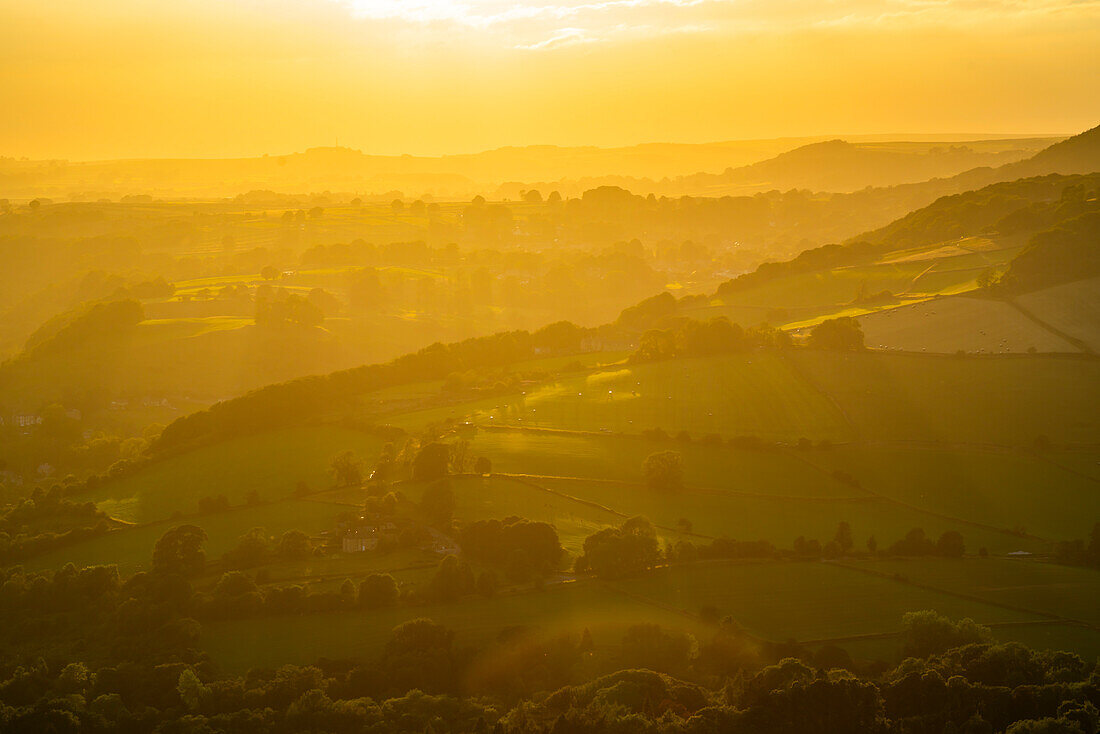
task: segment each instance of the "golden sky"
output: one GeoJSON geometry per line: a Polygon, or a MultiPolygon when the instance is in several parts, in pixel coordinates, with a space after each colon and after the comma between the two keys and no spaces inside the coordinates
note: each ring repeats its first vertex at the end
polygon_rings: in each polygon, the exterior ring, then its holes
{"type": "Polygon", "coordinates": [[[374,153],[435,154],[539,143],[621,145],[653,141],[697,142],[799,135],[944,132],[1039,133],[1076,132],[1100,123],[1100,0],[348,0],[0,0],[0,155],[81,159],[156,156],[241,156],[291,152],[335,142],[374,153]]]}

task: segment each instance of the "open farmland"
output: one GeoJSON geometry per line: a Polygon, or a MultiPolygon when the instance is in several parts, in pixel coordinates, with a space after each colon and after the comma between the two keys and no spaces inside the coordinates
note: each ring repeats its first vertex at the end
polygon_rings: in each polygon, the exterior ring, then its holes
{"type": "MultiPolygon", "coordinates": [[[[952,582],[960,575],[980,576],[990,583],[1033,584],[1056,589],[1065,585],[1065,569],[1023,562],[987,560],[953,561],[932,559],[893,562],[914,581],[943,586],[943,591],[823,562],[705,562],[660,568],[642,577],[601,584],[586,581],[488,600],[472,599],[450,605],[294,618],[279,617],[241,622],[215,622],[204,627],[204,644],[216,663],[232,671],[279,660],[310,661],[345,646],[345,655],[361,658],[377,654],[391,628],[406,619],[422,615],[455,629],[459,645],[491,640],[505,627],[520,623],[542,637],[589,628],[597,645],[617,645],[626,626],[643,621],[687,631],[703,641],[714,631],[696,618],[700,610],[708,607],[732,618],[749,634],[765,640],[838,641],[857,655],[897,660],[900,651],[893,635],[901,630],[901,616],[915,609],[932,609],[954,618],[969,617],[980,623],[993,625],[999,638],[1043,646],[1043,639],[1065,646],[1070,637],[1077,641],[1071,649],[1095,650],[1096,634],[1088,629],[1046,622],[1040,614],[1004,607],[1019,604],[1019,598],[1003,599],[994,594],[990,602],[957,596],[952,582]],[[932,580],[927,582],[916,573],[931,568],[932,580]]],[[[877,571],[893,571],[893,566],[859,561],[877,571]]]]}
{"type": "Polygon", "coordinates": [[[865,560],[848,562],[852,566],[891,576],[896,574],[910,582],[933,587],[991,602],[1094,625],[1100,632],[1100,607],[1096,603],[1100,595],[1100,572],[1093,569],[1065,566],[1023,559],[983,558],[953,559],[924,558],[914,559],[865,560]]]}
{"type": "Polygon", "coordinates": [[[959,351],[990,354],[1021,353],[1030,351],[1072,353],[1081,351],[1076,346],[1041,326],[1005,301],[964,296],[955,296],[929,300],[860,317],[868,347],[907,351],[952,354],[959,351]]]}
{"type": "Polygon", "coordinates": [[[591,581],[552,586],[543,591],[499,596],[493,599],[473,598],[447,605],[290,617],[281,617],[213,623],[204,626],[202,642],[215,664],[228,671],[242,672],[252,667],[288,663],[309,664],[321,657],[368,659],[378,656],[392,628],[407,620],[425,616],[456,631],[456,646],[474,646],[495,640],[507,627],[522,626],[548,637],[563,634],[579,634],[589,628],[596,645],[618,645],[626,628],[639,623],[653,623],[706,636],[708,627],[690,617],[636,600],[591,581]]]}
{"type": "Polygon", "coordinates": [[[109,514],[129,522],[144,523],[165,519],[177,512],[194,512],[201,497],[224,495],[232,505],[242,504],[249,492],[256,492],[260,499],[269,501],[287,498],[301,481],[315,492],[332,483],[329,467],[332,456],[344,450],[352,450],[373,460],[381,448],[381,440],[365,433],[332,427],[311,426],[243,437],[219,443],[155,462],[133,474],[110,482],[80,497],[85,501],[92,501],[109,514]]]}
{"type": "Polygon", "coordinates": [[[639,486],[558,479],[538,480],[548,488],[609,507],[625,516],[642,515],[663,528],[660,533],[674,542],[682,537],[676,529],[681,519],[690,521],[693,533],[703,536],[685,538],[697,543],[721,536],[741,540],[768,540],[778,548],[789,549],[798,536],[826,542],[832,539],[841,520],[851,525],[855,541],[860,550],[872,535],[882,548],[901,538],[910,530],[918,527],[934,538],[948,530],[959,531],[974,549],[983,545],[993,553],[1005,553],[1020,549],[1038,551],[1046,546],[1033,540],[924,513],[887,501],[868,498],[830,499],[815,500],[806,498],[773,496],[747,496],[715,491],[685,490],[674,495],[661,494],[639,486]]]}
{"type": "Polygon", "coordinates": [[[215,558],[236,545],[240,537],[255,527],[263,527],[269,535],[277,536],[288,530],[300,530],[308,534],[316,534],[333,526],[341,507],[304,500],[285,500],[251,507],[241,507],[207,515],[183,517],[179,519],[129,527],[113,531],[27,559],[23,564],[28,569],[58,569],[71,561],[79,567],[97,565],[117,565],[122,573],[129,574],[147,568],[150,564],[154,545],[165,532],[180,525],[194,525],[204,529],[208,538],[204,546],[208,557],[215,558]]]}
{"type": "Polygon", "coordinates": [[[1015,299],[1018,304],[1035,317],[1083,343],[1093,351],[1100,351],[1100,278],[1090,278],[1021,295],[1015,299]]]}
{"type": "Polygon", "coordinates": [[[808,326],[828,317],[892,310],[909,301],[975,290],[977,277],[989,267],[1005,263],[1019,252],[1019,246],[1011,237],[1000,241],[977,238],[964,238],[960,240],[891,253],[880,262],[781,276],[767,282],[728,294],[704,307],[693,307],[685,313],[696,318],[724,315],[736,322],[749,326],[763,323],[790,328],[808,326]],[[883,292],[889,296],[884,302],[877,299],[883,292]]]}
{"type": "Polygon", "coordinates": [[[316,555],[305,560],[289,561],[274,560],[264,566],[267,579],[272,585],[304,584],[312,588],[339,587],[345,579],[359,580],[373,573],[387,573],[393,575],[399,583],[417,585],[431,577],[438,565],[439,555],[416,547],[368,553],[339,553],[316,555]]]}
{"type": "Polygon", "coordinates": [[[591,431],[612,431],[632,433],[659,427],[671,433],[684,430],[697,437],[712,433],[724,436],[753,435],[776,440],[794,440],[801,436],[838,440],[850,437],[842,415],[774,352],[752,352],[710,359],[688,359],[619,367],[555,381],[518,394],[408,414],[390,420],[396,425],[411,428],[447,418],[468,418],[474,422],[591,431]]]}
{"type": "Polygon", "coordinates": [[[749,633],[768,640],[818,640],[900,631],[901,615],[914,609],[932,609],[951,617],[970,617],[982,623],[1018,622],[1036,618],[1030,615],[858,573],[825,562],[708,562],[659,569],[644,577],[616,582],[612,586],[634,595],[693,613],[705,607],[714,607],[722,615],[730,614],[749,633]],[[809,607],[816,611],[812,616],[805,613],[809,607]]]}
{"type": "Polygon", "coordinates": [[[864,494],[841,483],[781,450],[746,450],[720,444],[670,441],[652,441],[633,436],[623,436],[516,430],[482,430],[470,440],[471,454],[488,456],[493,462],[494,470],[507,473],[616,480],[639,483],[643,480],[642,463],[647,456],[655,451],[674,450],[682,454],[684,461],[684,481],[690,486],[755,495],[794,496],[812,498],[847,497],[864,494]]]}
{"type": "Polygon", "coordinates": [[[1056,443],[1096,443],[1100,438],[1100,361],[1089,358],[1025,356],[964,358],[880,353],[842,353],[793,349],[787,353],[791,360],[839,405],[863,439],[877,441],[927,441],[957,443],[1029,445],[1041,434],[1056,443]]]}
{"type": "Polygon", "coordinates": [[[682,430],[697,438],[713,433],[725,437],[752,435],[770,440],[793,442],[800,439],[903,441],[1029,445],[1041,434],[1056,443],[1095,443],[1100,440],[1100,362],[1087,357],[1027,356],[995,358],[878,353],[843,353],[793,349],[780,352],[751,352],[719,358],[681,359],[611,368],[535,386],[520,394],[505,395],[387,417],[387,422],[411,430],[447,420],[597,432],[637,433],[658,427],[673,435],[682,430]]]}
{"type": "MultiPolygon", "coordinates": [[[[830,470],[840,469],[857,479],[864,489],[916,508],[1002,529],[1021,529],[1032,535],[1048,539],[1063,540],[1085,537],[1100,513],[1100,488],[1098,481],[1059,467],[1062,461],[1095,463],[1100,457],[1095,453],[1059,453],[1037,456],[1018,453],[939,449],[853,446],[813,453],[811,460],[830,470]]],[[[967,545],[972,552],[979,548],[971,542],[967,545]]]]}
{"type": "MultiPolygon", "coordinates": [[[[512,516],[550,523],[555,526],[564,549],[574,554],[579,554],[585,538],[605,527],[623,521],[620,516],[585,502],[579,502],[546,490],[533,482],[495,476],[490,478],[470,477],[457,477],[451,480],[456,503],[455,517],[464,522],[471,522],[481,519],[504,519],[512,516]]],[[[424,484],[406,484],[401,487],[401,492],[414,501],[419,501],[424,488],[424,484]]]]}

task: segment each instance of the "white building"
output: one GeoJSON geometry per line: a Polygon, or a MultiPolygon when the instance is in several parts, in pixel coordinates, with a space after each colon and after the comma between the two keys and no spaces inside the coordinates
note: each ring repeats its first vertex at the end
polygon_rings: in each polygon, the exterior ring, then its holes
{"type": "Polygon", "coordinates": [[[368,551],[376,549],[379,543],[379,536],[378,529],[373,526],[363,526],[348,530],[344,535],[342,541],[342,550],[347,553],[368,551]]]}

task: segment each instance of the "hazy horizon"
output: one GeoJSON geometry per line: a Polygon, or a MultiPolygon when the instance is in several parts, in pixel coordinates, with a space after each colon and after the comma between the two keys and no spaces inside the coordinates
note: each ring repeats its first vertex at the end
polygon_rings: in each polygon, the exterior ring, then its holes
{"type": "Polygon", "coordinates": [[[95,163],[146,160],[235,160],[305,154],[313,151],[340,149],[372,157],[386,157],[441,158],[482,155],[499,151],[532,149],[593,150],[615,151],[654,146],[719,146],[743,143],[792,141],[792,148],[808,144],[804,141],[840,140],[853,143],[894,142],[903,143],[958,143],[993,140],[1065,138],[1083,130],[1013,132],[943,132],[811,133],[764,137],[730,138],[707,140],[645,140],[612,145],[577,143],[537,142],[508,144],[484,148],[426,151],[399,150],[385,151],[356,147],[348,143],[336,141],[302,145],[292,149],[266,151],[252,154],[198,155],[164,155],[100,157],[83,158],[58,155],[35,157],[24,155],[17,151],[0,150],[0,156],[12,159],[38,161],[61,160],[74,163],[95,163]]]}
{"type": "Polygon", "coordinates": [[[845,130],[849,136],[899,129],[932,132],[945,130],[1082,131],[1100,119],[1100,98],[1080,92],[1080,80],[1100,76],[1100,58],[1093,43],[1100,20],[1098,4],[1037,0],[1009,4],[848,1],[823,5],[792,0],[776,3],[677,0],[531,1],[511,4],[496,0],[393,2],[389,0],[304,0],[167,3],[132,0],[93,5],[66,1],[43,7],[2,0],[5,23],[0,30],[1,77],[12,113],[0,120],[0,147],[7,156],[80,160],[179,157],[249,157],[335,143],[380,154],[462,153],[532,143],[613,147],[662,140],[693,142],[789,137],[811,130],[845,130]]]}

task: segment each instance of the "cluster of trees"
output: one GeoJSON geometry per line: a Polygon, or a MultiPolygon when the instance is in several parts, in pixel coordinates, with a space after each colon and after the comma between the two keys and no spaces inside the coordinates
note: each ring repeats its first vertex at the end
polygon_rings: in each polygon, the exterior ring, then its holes
{"type": "Polygon", "coordinates": [[[577,573],[589,572],[601,577],[618,578],[637,574],[659,563],[662,557],[655,529],[650,521],[642,517],[632,517],[618,527],[605,528],[587,537],[584,542],[582,555],[576,559],[574,567],[577,573]]]}
{"type": "Polygon", "coordinates": [[[324,311],[312,299],[280,290],[268,298],[258,298],[256,302],[255,321],[258,326],[274,328],[292,325],[311,327],[320,326],[326,317],[324,311]]]}
{"type": "Polygon", "coordinates": [[[226,568],[236,570],[252,568],[275,562],[290,562],[306,560],[313,555],[314,549],[309,536],[300,530],[287,530],[277,538],[269,536],[263,528],[256,527],[252,529],[241,537],[235,546],[223,554],[222,563],[226,568]]]}
{"type": "Polygon", "coordinates": [[[190,613],[200,620],[217,619],[242,619],[269,615],[310,614],[383,608],[397,604],[401,596],[396,580],[390,574],[372,574],[357,584],[347,578],[337,589],[316,591],[297,584],[262,586],[253,578],[240,571],[228,571],[221,576],[210,592],[196,593],[191,601],[190,613]]]}
{"type": "Polygon", "coordinates": [[[652,453],[643,461],[643,474],[647,488],[654,491],[663,492],[675,492],[683,489],[683,460],[680,452],[668,451],[652,453]]]}
{"type": "MultiPolygon", "coordinates": [[[[701,443],[720,447],[724,442],[734,449],[747,450],[762,450],[770,448],[774,448],[779,444],[767,442],[759,436],[745,435],[730,437],[727,442],[719,434],[711,433],[694,439],[688,431],[684,430],[679,431],[673,436],[660,427],[640,430],[639,435],[644,439],[655,442],[666,442],[689,443],[695,440],[701,443]]],[[[823,440],[820,445],[823,449],[828,446],[828,442],[823,440]]]]}
{"type": "MultiPolygon", "coordinates": [[[[376,245],[359,240],[347,244],[319,245],[306,251],[299,260],[302,267],[354,267],[345,280],[346,304],[350,313],[397,312],[408,308],[466,316],[484,314],[490,306],[514,311],[548,310],[557,317],[600,322],[613,316],[623,305],[659,290],[668,279],[695,268],[696,264],[661,257],[664,247],[644,248],[638,240],[596,244],[587,241],[582,248],[529,246],[522,249],[500,249],[500,240],[513,238],[513,227],[507,207],[501,204],[471,205],[464,223],[468,231],[476,230],[477,247],[461,250],[453,241],[438,247],[419,240],[376,245]],[[446,279],[435,276],[440,271],[446,272],[446,279]]],[[[438,221],[429,226],[434,229],[450,226],[438,221]]],[[[457,227],[453,232],[437,235],[461,237],[457,227]]],[[[709,253],[704,264],[711,265],[709,253]]]]}
{"type": "Polygon", "coordinates": [[[1100,253],[1095,245],[1100,235],[1100,198],[1094,190],[1089,199],[1094,210],[1065,221],[1050,229],[1042,231],[1032,236],[1027,245],[1011,262],[1007,270],[995,284],[994,293],[1015,294],[1090,277],[1100,274],[1100,253]]]}
{"type": "Polygon", "coordinates": [[[631,356],[631,361],[640,362],[656,361],[681,356],[707,356],[741,351],[753,345],[754,341],[740,326],[732,323],[725,317],[717,317],[705,322],[680,318],[668,329],[651,329],[642,334],[637,349],[631,356]]]}
{"type": "Polygon", "coordinates": [[[458,534],[458,540],[465,554],[475,561],[504,568],[509,580],[519,582],[550,573],[558,569],[564,554],[558,535],[553,525],[543,522],[533,522],[519,517],[509,517],[502,521],[493,519],[473,522],[464,526],[458,534]]]}
{"type": "Polygon", "coordinates": [[[859,351],[865,349],[864,334],[858,320],[852,317],[839,317],[825,320],[811,329],[807,344],[812,348],[839,351],[859,351]]]}
{"type": "Polygon", "coordinates": [[[1018,644],[990,644],[987,629],[924,612],[905,617],[902,644],[915,653],[896,667],[860,668],[838,650],[794,651],[798,656],[768,657],[725,625],[703,646],[689,636],[648,624],[629,627],[619,643],[596,648],[591,635],[545,638],[524,630],[508,630],[477,652],[456,647],[453,631],[426,619],[413,619],[394,628],[377,658],[370,661],[321,661],[313,666],[253,670],[241,677],[219,675],[202,661],[126,661],[100,665],[39,662],[10,669],[0,683],[0,728],[11,732],[202,731],[356,732],[579,732],[585,734],[638,731],[660,734],[776,733],[781,734],[880,734],[954,731],[985,734],[1096,734],[1100,725],[1100,681],[1095,664],[1066,653],[1037,652],[1018,644]]]}
{"type": "Polygon", "coordinates": [[[64,487],[56,485],[50,489],[36,488],[30,495],[0,513],[0,563],[11,564],[32,556],[108,532],[111,528],[109,517],[91,502],[76,503],[66,499],[64,487]]]}
{"type": "MultiPolygon", "coordinates": [[[[576,559],[574,571],[610,578],[635,575],[663,562],[690,562],[702,559],[763,558],[828,559],[865,553],[856,549],[851,526],[845,520],[839,523],[834,538],[823,544],[819,540],[797,537],[790,551],[778,549],[768,541],[744,541],[721,537],[701,544],[682,539],[663,548],[659,545],[653,525],[646,518],[636,517],[626,521],[619,527],[606,528],[586,538],[581,556],[576,559]]],[[[915,528],[881,552],[873,535],[866,541],[867,553],[891,556],[923,556],[934,555],[947,558],[959,558],[965,553],[964,537],[955,530],[944,531],[935,542],[927,537],[923,529],[915,528]]],[[[682,533],[692,533],[692,523],[685,518],[680,520],[677,529],[682,533]]]]}
{"type": "MultiPolygon", "coordinates": [[[[671,316],[662,319],[671,326],[661,329],[649,329],[643,333],[630,359],[634,362],[649,362],[679,357],[710,356],[740,351],[754,347],[788,347],[792,342],[788,332],[763,327],[746,331],[724,317],[715,317],[706,321],[671,316]]],[[[865,348],[863,331],[858,321],[851,317],[840,317],[826,320],[811,329],[807,343],[811,348],[841,351],[859,351],[865,348]]],[[[631,318],[640,319],[646,317],[641,313],[635,313],[631,318]]]]}
{"type": "MultiPolygon", "coordinates": [[[[958,558],[965,554],[964,538],[959,532],[952,530],[944,531],[935,542],[928,537],[922,528],[914,528],[903,537],[884,549],[880,549],[878,542],[874,536],[868,538],[866,544],[867,553],[891,556],[926,556],[935,555],[948,558],[958,558]]],[[[794,541],[793,552],[796,557],[811,558],[836,558],[841,556],[861,553],[855,549],[851,526],[842,520],[839,524],[834,538],[823,544],[816,539],[807,539],[801,536],[794,541]]]]}
{"type": "MultiPolygon", "coordinates": [[[[697,544],[681,539],[665,551],[669,560],[677,562],[689,562],[697,560],[722,559],[753,559],[776,558],[782,556],[781,551],[768,541],[742,541],[726,538],[716,538],[709,543],[697,544]]],[[[682,529],[690,529],[690,523],[684,528],[684,521],[681,522],[682,529]]]]}
{"type": "Polygon", "coordinates": [[[935,555],[951,558],[961,557],[965,552],[965,545],[963,536],[957,531],[949,530],[942,533],[936,541],[927,537],[924,530],[920,528],[914,528],[907,533],[905,537],[895,542],[889,547],[887,552],[891,555],[912,556],[920,556],[935,555]]]}
{"type": "Polygon", "coordinates": [[[1063,541],[1056,544],[1055,551],[1055,558],[1058,562],[1070,565],[1076,565],[1100,568],[1100,522],[1096,522],[1091,530],[1087,540],[1076,539],[1071,541],[1063,541]]]}

